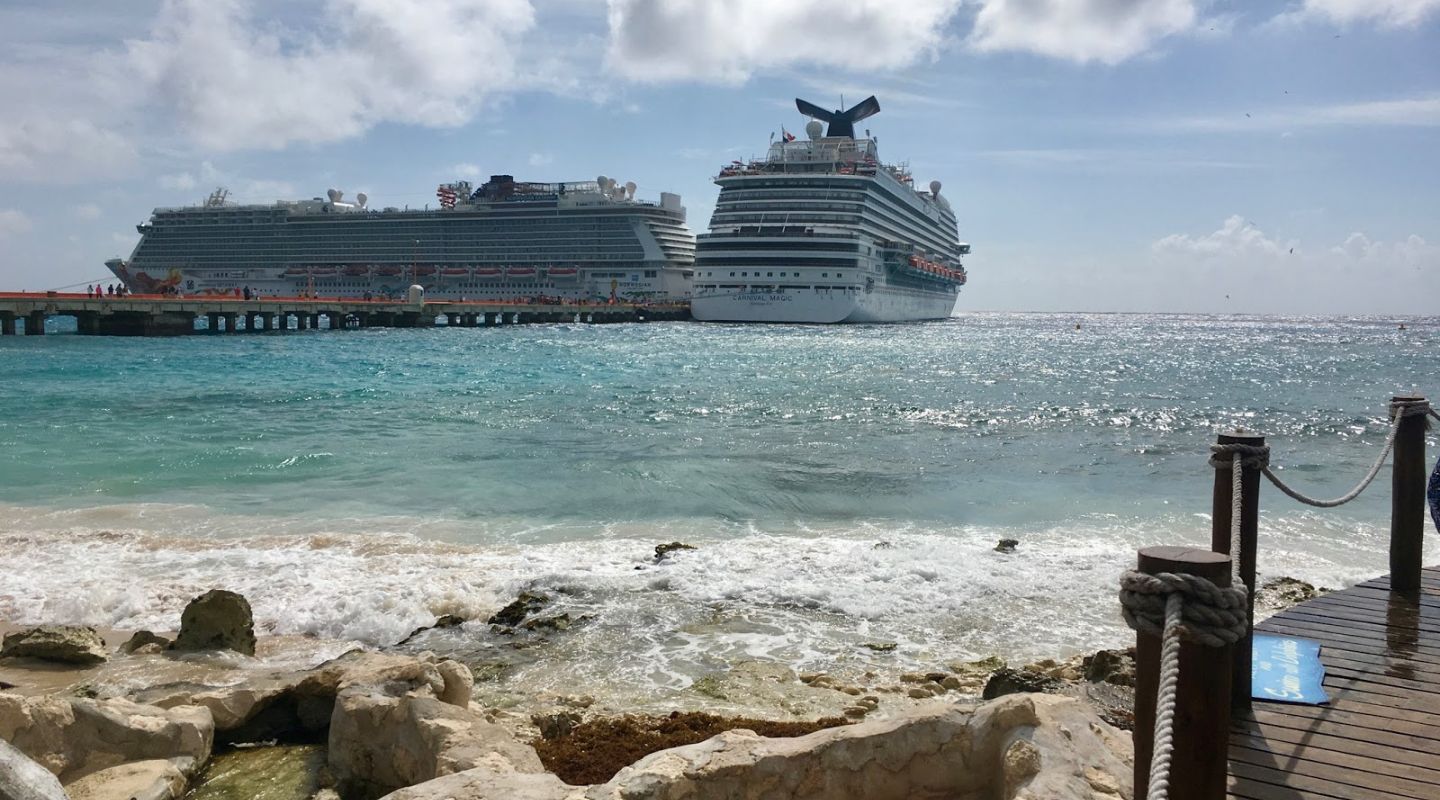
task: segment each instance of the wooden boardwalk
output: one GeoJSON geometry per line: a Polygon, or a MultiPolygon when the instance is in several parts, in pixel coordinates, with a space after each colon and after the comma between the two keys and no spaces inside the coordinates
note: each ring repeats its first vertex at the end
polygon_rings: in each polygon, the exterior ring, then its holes
{"type": "Polygon", "coordinates": [[[1321,658],[1326,670],[1324,684],[1332,700],[1327,706],[1305,706],[1256,701],[1251,712],[1235,716],[1229,748],[1230,797],[1251,800],[1435,800],[1440,797],[1440,567],[1424,569],[1418,600],[1391,594],[1387,577],[1306,601],[1255,626],[1258,632],[1315,639],[1322,643],[1321,658]]]}

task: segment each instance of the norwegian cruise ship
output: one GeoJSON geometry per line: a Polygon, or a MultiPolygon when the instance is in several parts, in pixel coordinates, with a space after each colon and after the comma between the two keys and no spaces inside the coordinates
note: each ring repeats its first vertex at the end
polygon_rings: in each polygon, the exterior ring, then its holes
{"type": "Polygon", "coordinates": [[[830,323],[894,322],[948,318],[967,279],[961,259],[970,246],[958,241],[957,220],[937,180],[918,190],[906,166],[881,163],[875,138],[856,138],[854,124],[881,110],[873,96],[847,110],[828,111],[798,98],[797,108],[812,119],[806,125],[807,140],[799,140],[782,129],[782,141],[772,141],[766,159],[725,165],[715,180],[721,189],[708,232],[698,236],[692,314],[699,321],[830,323]]]}
{"type": "Polygon", "coordinates": [[[143,236],[128,260],[112,259],[105,264],[132,292],[239,295],[246,287],[258,295],[399,296],[414,283],[443,299],[508,300],[542,297],[554,300],[686,301],[690,296],[695,245],[678,195],[662,192],[658,203],[635,200],[636,186],[601,176],[594,182],[526,183],[498,174],[476,189],[464,180],[439,186],[437,208],[373,210],[363,192],[350,201],[333,188],[326,198],[259,205],[236,205],[219,189],[200,206],[156,209],[149,221],[136,227],[143,236]]]}

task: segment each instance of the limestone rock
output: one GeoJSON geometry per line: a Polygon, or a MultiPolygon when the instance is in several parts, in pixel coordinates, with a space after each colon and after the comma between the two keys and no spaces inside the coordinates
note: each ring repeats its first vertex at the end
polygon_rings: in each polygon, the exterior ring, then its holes
{"type": "Polygon", "coordinates": [[[902,717],[833,728],[796,738],[768,739],[735,729],[694,745],[657,752],[624,769],[606,784],[567,787],[551,774],[529,774],[491,763],[436,779],[387,795],[386,800],[730,800],[737,797],[776,800],[937,800],[953,798],[1084,800],[1132,798],[1130,739],[1105,725],[1082,703],[1072,698],[1043,695],[1016,695],[975,707],[938,704],[913,710],[902,717]]]}
{"type": "Polygon", "coordinates": [[[549,597],[541,594],[533,594],[529,592],[521,592],[516,599],[488,619],[488,624],[511,627],[519,625],[528,617],[546,606],[550,601],[549,597]]]}
{"type": "Polygon", "coordinates": [[[1318,588],[1307,582],[1284,576],[1263,583],[1256,593],[1255,604],[1257,611],[1270,612],[1278,612],[1325,593],[1328,589],[1318,588]]]}
{"type": "Polygon", "coordinates": [[[535,714],[531,716],[531,721],[535,726],[543,739],[557,739],[568,735],[583,719],[580,713],[573,711],[560,711],[555,713],[543,714],[535,714]]]}
{"type": "Polygon", "coordinates": [[[226,590],[211,590],[192,600],[182,612],[180,631],[173,646],[177,650],[188,651],[229,649],[253,657],[256,643],[251,607],[243,596],[226,590]]]}
{"type": "Polygon", "coordinates": [[[209,710],[191,705],[164,709],[117,698],[102,700],[55,696],[24,697],[0,694],[0,736],[66,782],[92,772],[136,760],[188,757],[197,765],[205,763],[211,753],[215,727],[209,710]]]}
{"type": "Polygon", "coordinates": [[[118,648],[121,653],[130,654],[140,652],[148,653],[156,651],[150,648],[157,647],[161,650],[167,649],[172,645],[171,641],[148,630],[141,630],[132,635],[129,639],[118,648]]]}
{"type": "Polygon", "coordinates": [[[211,686],[189,683],[162,685],[138,692],[133,699],[166,708],[182,705],[199,705],[211,710],[221,742],[247,742],[271,739],[293,739],[298,734],[315,734],[329,726],[336,695],[348,686],[372,686],[394,695],[413,693],[435,696],[447,695],[447,684],[453,684],[451,698],[464,694],[462,664],[448,669],[456,673],[447,681],[439,666],[408,655],[352,651],[307,671],[270,673],[233,686],[211,686]]]}
{"type": "Polygon", "coordinates": [[[487,722],[482,714],[423,696],[392,696],[367,687],[351,687],[338,695],[331,721],[328,744],[329,765],[342,796],[372,797],[442,776],[482,766],[529,773],[545,772],[533,748],[515,741],[502,727],[487,722]]]}
{"type": "Polygon", "coordinates": [[[1135,686],[1135,651],[1133,647],[1126,650],[1101,650],[1084,658],[1083,665],[1085,679],[1092,682],[1101,682],[1130,687],[1135,686]]]}
{"type": "Polygon", "coordinates": [[[68,800],[66,793],[53,773],[31,759],[4,739],[0,737],[0,800],[68,800]]]}
{"type": "Polygon", "coordinates": [[[568,786],[551,773],[520,773],[509,770],[481,767],[441,777],[385,795],[383,800],[583,800],[577,788],[568,786]]]}
{"type": "Polygon", "coordinates": [[[659,563],[672,553],[685,550],[694,550],[698,548],[678,541],[674,541],[666,544],[656,545],[654,561],[659,563]]]}
{"type": "Polygon", "coordinates": [[[443,688],[439,695],[440,701],[464,708],[468,707],[471,699],[474,683],[474,678],[468,667],[459,662],[447,659],[439,662],[434,666],[444,682],[443,688]]]}
{"type": "Polygon", "coordinates": [[[66,787],[72,800],[179,800],[186,792],[187,778],[171,760],[154,759],[119,765],[92,773],[73,782],[66,787]]]}
{"type": "Polygon", "coordinates": [[[1008,694],[1046,692],[1053,691],[1061,687],[1061,680],[1026,669],[1001,668],[993,673],[985,685],[982,696],[986,700],[994,699],[1008,694]]]}
{"type": "Polygon", "coordinates": [[[25,657],[70,664],[91,665],[107,661],[109,653],[104,641],[94,628],[78,626],[41,626],[6,634],[0,647],[0,657],[25,657]]]}
{"type": "Polygon", "coordinates": [[[424,626],[417,628],[396,644],[398,646],[406,644],[427,631],[457,627],[461,625],[466,621],[464,617],[452,614],[446,614],[437,618],[434,624],[429,626],[424,626]]]}
{"type": "MultiPolygon", "coordinates": [[[[1052,696],[1012,696],[977,707],[942,705],[920,708],[902,717],[835,728],[792,739],[764,739],[742,731],[731,731],[696,745],[656,753],[617,774],[609,783],[589,788],[583,795],[588,800],[714,800],[737,797],[762,797],[792,800],[924,800],[969,796],[1015,800],[1023,796],[1053,800],[1091,800],[1093,793],[1086,767],[1109,777],[1128,794],[1131,769],[1128,738],[1114,732],[1075,699],[1052,696]]],[[[473,800],[490,800],[491,795],[465,795],[473,800]]]]}
{"type": "Polygon", "coordinates": [[[1001,553],[1013,553],[1020,542],[1012,538],[1001,538],[998,542],[994,550],[1001,553]]]}

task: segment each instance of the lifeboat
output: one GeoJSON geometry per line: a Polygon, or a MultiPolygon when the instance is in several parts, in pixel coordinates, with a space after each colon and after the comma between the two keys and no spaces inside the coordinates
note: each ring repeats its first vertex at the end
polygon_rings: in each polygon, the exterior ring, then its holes
{"type": "Polygon", "coordinates": [[[479,267],[475,269],[473,274],[477,277],[486,278],[492,278],[501,276],[504,272],[501,268],[495,267],[479,267]]]}
{"type": "Polygon", "coordinates": [[[578,269],[571,267],[552,267],[547,270],[547,274],[551,277],[574,277],[578,275],[578,269]]]}
{"type": "Polygon", "coordinates": [[[301,267],[291,267],[283,271],[282,277],[302,277],[308,274],[306,269],[301,267]]]}
{"type": "Polygon", "coordinates": [[[437,268],[433,265],[415,265],[412,269],[412,274],[417,277],[426,276],[432,276],[436,274],[437,268]]]}
{"type": "Polygon", "coordinates": [[[509,267],[506,273],[508,277],[533,277],[537,274],[537,270],[532,267],[509,267]]]}
{"type": "Polygon", "coordinates": [[[342,273],[347,276],[355,277],[368,275],[370,270],[367,265],[348,265],[342,268],[342,273]]]}
{"type": "Polygon", "coordinates": [[[442,276],[453,277],[461,277],[470,275],[470,269],[463,267],[446,267],[441,269],[440,273],[442,276]]]}
{"type": "Polygon", "coordinates": [[[327,266],[325,267],[315,267],[310,270],[310,274],[316,277],[329,277],[337,275],[339,271],[338,268],[327,266]]]}
{"type": "Polygon", "coordinates": [[[398,266],[377,266],[374,270],[374,275],[382,277],[396,277],[401,275],[403,270],[398,266]]]}

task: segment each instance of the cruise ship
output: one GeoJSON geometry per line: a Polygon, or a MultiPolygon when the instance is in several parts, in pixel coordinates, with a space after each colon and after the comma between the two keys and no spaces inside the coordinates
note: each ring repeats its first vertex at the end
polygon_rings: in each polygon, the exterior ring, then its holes
{"type": "Polygon", "coordinates": [[[708,231],[697,238],[692,316],[701,321],[804,323],[873,323],[942,319],[951,315],[967,275],[960,258],[969,252],[969,245],[959,242],[956,218],[938,180],[929,182],[928,189],[915,189],[908,167],[880,162],[876,140],[866,130],[864,138],[856,137],[854,124],[879,112],[879,103],[873,96],[847,110],[829,111],[797,98],[797,109],[810,118],[803,141],[783,130],[781,141],[772,141],[765,160],[736,161],[722,168],[715,180],[721,189],[708,231]]]}
{"type": "Polygon", "coordinates": [[[500,300],[557,300],[682,302],[689,299],[693,278],[694,242],[679,195],[662,191],[658,203],[636,200],[636,185],[601,176],[593,182],[519,183],[508,175],[495,175],[477,188],[462,180],[437,187],[437,207],[424,209],[370,208],[365,193],[347,201],[340,190],[330,189],[326,197],[261,205],[235,204],[221,188],[196,207],[156,208],[148,222],[136,226],[142,237],[127,260],[111,259],[105,263],[131,292],[195,295],[239,295],[246,289],[259,296],[399,297],[415,284],[441,299],[500,300]]]}

